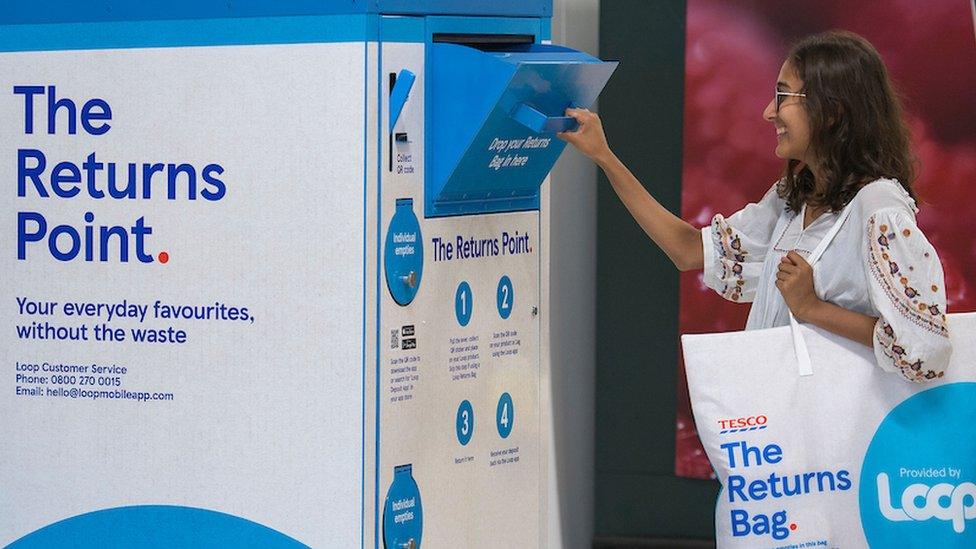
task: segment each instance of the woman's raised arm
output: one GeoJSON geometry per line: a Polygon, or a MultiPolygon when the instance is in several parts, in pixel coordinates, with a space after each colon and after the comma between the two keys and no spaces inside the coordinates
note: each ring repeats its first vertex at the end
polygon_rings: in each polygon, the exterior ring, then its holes
{"type": "Polygon", "coordinates": [[[644,231],[665,253],[680,271],[703,269],[703,244],[700,230],[673,214],[652,197],[625,165],[610,150],[599,118],[596,114],[584,109],[566,109],[566,115],[575,118],[579,124],[577,131],[558,133],[558,137],[570,143],[595,162],[606,174],[614,190],[625,206],[644,231]]]}

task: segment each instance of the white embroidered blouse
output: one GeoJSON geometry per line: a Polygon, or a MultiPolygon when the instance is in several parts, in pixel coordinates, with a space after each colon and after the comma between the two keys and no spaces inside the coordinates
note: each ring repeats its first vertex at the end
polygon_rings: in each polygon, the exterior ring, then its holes
{"type": "MultiPolygon", "coordinates": [[[[849,217],[814,267],[814,287],[819,298],[847,309],[878,318],[874,329],[873,350],[880,367],[916,382],[942,377],[951,352],[946,313],[946,296],[943,270],[935,250],[916,225],[916,204],[897,181],[880,179],[863,187],[851,201],[849,217]]],[[[702,228],[704,259],[704,283],[728,300],[752,303],[746,330],[789,325],[789,310],[775,283],[778,263],[787,252],[794,249],[806,258],[839,218],[839,212],[823,214],[803,230],[803,210],[798,215],[788,211],[774,184],[759,202],[751,204],[727,218],[716,214],[710,226],[702,228]]]]}

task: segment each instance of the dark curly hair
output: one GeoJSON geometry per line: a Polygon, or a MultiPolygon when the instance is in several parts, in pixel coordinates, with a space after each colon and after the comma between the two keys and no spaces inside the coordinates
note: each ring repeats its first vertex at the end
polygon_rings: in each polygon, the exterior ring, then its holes
{"type": "Polygon", "coordinates": [[[914,158],[910,150],[910,138],[901,105],[880,55],[867,40],[851,32],[831,31],[802,39],[794,45],[787,58],[788,65],[803,82],[804,102],[811,129],[811,149],[826,184],[824,191],[818,193],[811,170],[796,159],[788,161],[776,192],[786,201],[788,210],[799,212],[804,202],[836,211],[843,208],[863,186],[878,178],[897,179],[913,199],[918,199],[912,187],[915,176],[914,158]]]}

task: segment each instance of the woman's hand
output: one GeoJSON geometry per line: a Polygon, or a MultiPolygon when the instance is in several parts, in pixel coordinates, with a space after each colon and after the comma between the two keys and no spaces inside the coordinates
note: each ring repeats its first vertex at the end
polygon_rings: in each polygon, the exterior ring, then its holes
{"type": "Polygon", "coordinates": [[[817,296],[814,289],[813,270],[803,257],[795,251],[791,251],[783,257],[778,267],[776,286],[780,291],[787,305],[797,319],[806,321],[813,310],[823,302],[817,296]]]}
{"type": "Polygon", "coordinates": [[[585,155],[599,164],[609,159],[612,155],[599,116],[585,109],[567,108],[565,114],[577,120],[579,126],[575,131],[557,133],[557,137],[573,145],[585,155]]]}

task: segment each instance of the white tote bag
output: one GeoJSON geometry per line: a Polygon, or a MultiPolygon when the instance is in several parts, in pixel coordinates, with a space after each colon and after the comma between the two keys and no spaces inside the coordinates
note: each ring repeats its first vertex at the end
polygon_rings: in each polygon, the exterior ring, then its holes
{"type": "Polygon", "coordinates": [[[949,315],[954,351],[944,379],[919,385],[879,369],[871,349],[816,328],[800,326],[814,373],[799,376],[791,326],[744,332],[682,336],[686,370],[697,430],[722,486],[716,508],[717,547],[777,547],[976,548],[976,313],[949,315]]]}
{"type": "MultiPolygon", "coordinates": [[[[976,548],[976,313],[948,315],[954,351],[944,379],[916,385],[878,367],[872,349],[815,327],[798,324],[791,316],[791,326],[752,331],[682,336],[687,380],[698,433],[722,487],[716,507],[716,538],[718,547],[976,548]]],[[[807,261],[814,264],[847,218],[846,210],[807,261]]]]}

